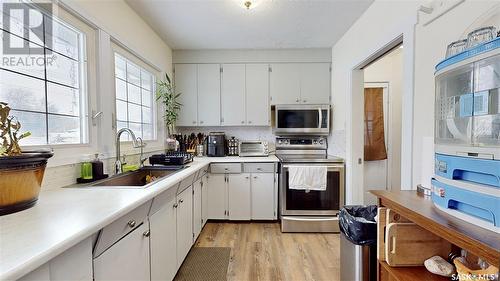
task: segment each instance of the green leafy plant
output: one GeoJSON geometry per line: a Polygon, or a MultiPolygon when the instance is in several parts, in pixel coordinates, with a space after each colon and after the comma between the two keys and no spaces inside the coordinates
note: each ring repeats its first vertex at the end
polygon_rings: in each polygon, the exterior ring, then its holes
{"type": "Polygon", "coordinates": [[[157,83],[156,96],[157,100],[161,100],[164,106],[164,119],[169,135],[174,131],[180,108],[181,108],[182,104],[177,100],[182,93],[175,93],[175,87],[167,73],[165,75],[165,80],[161,80],[157,83]]]}
{"type": "Polygon", "coordinates": [[[21,125],[17,118],[9,115],[11,109],[6,102],[0,102],[0,139],[2,142],[0,149],[0,156],[13,156],[22,154],[19,144],[20,140],[31,135],[31,132],[26,132],[20,135],[18,135],[19,130],[21,129],[21,125]]]}

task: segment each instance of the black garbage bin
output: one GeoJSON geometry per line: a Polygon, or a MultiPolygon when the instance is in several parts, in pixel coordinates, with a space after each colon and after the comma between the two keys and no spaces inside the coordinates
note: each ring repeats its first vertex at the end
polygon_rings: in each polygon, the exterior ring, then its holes
{"type": "Polygon", "coordinates": [[[377,205],[362,206],[355,205],[345,206],[341,210],[339,215],[340,237],[340,281],[375,281],[377,277],[376,243],[377,239],[377,224],[375,220],[377,213],[377,205]]]}

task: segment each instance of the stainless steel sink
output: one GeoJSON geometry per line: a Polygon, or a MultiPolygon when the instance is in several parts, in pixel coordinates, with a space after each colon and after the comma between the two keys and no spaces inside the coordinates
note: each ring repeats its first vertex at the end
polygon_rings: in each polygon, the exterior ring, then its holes
{"type": "Polygon", "coordinates": [[[113,176],[109,178],[97,181],[89,185],[84,186],[87,187],[109,187],[132,188],[145,188],[153,184],[159,180],[172,175],[182,170],[185,167],[173,166],[147,166],[135,171],[126,172],[113,176]]]}

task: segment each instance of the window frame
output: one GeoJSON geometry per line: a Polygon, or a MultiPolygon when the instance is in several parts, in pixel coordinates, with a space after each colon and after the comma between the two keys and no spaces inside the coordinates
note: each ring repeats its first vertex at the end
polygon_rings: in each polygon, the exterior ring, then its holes
{"type": "Polygon", "coordinates": [[[92,117],[96,107],[97,93],[97,81],[96,83],[97,64],[96,55],[98,50],[97,37],[97,28],[86,20],[71,11],[67,8],[60,5],[60,3],[52,3],[52,11],[48,12],[42,7],[35,3],[20,1],[20,2],[37,9],[44,14],[48,14],[58,20],[77,29],[85,35],[85,44],[83,50],[86,57],[86,63],[81,64],[82,72],[81,91],[85,93],[80,94],[80,123],[84,122],[87,127],[82,129],[86,135],[86,142],[69,144],[53,144],[31,145],[21,145],[21,150],[53,149],[54,155],[48,163],[49,168],[63,165],[74,164],[80,161],[83,155],[89,155],[94,153],[98,150],[97,143],[97,136],[98,132],[97,127],[93,124],[92,117]]]}
{"type": "MultiPolygon", "coordinates": [[[[116,54],[145,70],[151,74],[153,78],[152,87],[152,98],[151,111],[152,109],[151,123],[153,131],[153,139],[143,139],[148,145],[146,150],[157,150],[158,148],[159,136],[162,131],[160,128],[158,115],[159,109],[156,99],[156,84],[160,76],[160,72],[157,68],[152,66],[136,55],[127,50],[114,40],[111,41],[111,54],[112,66],[111,64],[113,97],[114,104],[113,109],[112,127],[116,135],[118,126],[117,125],[118,120],[117,115],[116,79],[117,79],[115,71],[116,64],[115,55],[116,54]],[[156,146],[151,146],[148,144],[153,144],[156,146]]],[[[132,146],[132,141],[123,139],[120,143],[123,145],[127,145],[127,149],[124,151],[125,153],[133,151],[132,146]]],[[[126,81],[124,82],[127,84],[130,82],[126,81]]],[[[141,123],[141,129],[143,124],[145,123],[141,123]]],[[[127,103],[128,105],[128,98],[127,103]]]]}

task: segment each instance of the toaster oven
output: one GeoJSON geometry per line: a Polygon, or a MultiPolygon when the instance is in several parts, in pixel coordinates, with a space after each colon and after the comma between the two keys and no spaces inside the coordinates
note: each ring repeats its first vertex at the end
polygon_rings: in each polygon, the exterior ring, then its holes
{"type": "Polygon", "coordinates": [[[268,142],[266,141],[240,141],[239,144],[239,156],[241,157],[258,156],[267,156],[269,155],[269,151],[268,142]]]}

